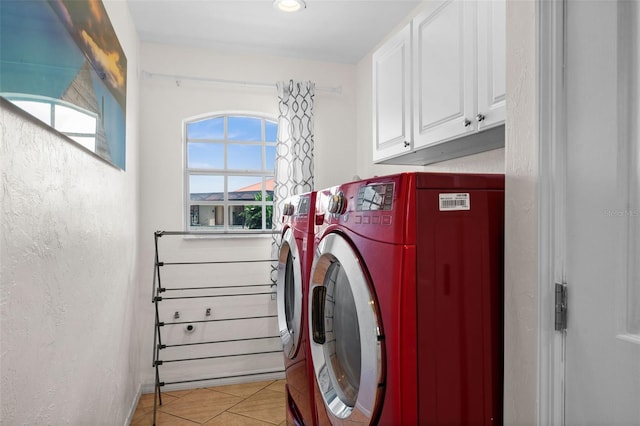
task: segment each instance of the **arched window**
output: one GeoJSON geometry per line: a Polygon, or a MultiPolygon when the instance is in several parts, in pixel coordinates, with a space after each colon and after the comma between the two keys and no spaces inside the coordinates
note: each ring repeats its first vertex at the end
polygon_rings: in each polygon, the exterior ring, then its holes
{"type": "Polygon", "coordinates": [[[274,169],[276,150],[277,124],[276,120],[260,114],[232,113],[222,113],[184,120],[184,139],[185,159],[184,170],[185,206],[185,230],[190,231],[199,231],[229,233],[250,233],[272,232],[274,169]]]}

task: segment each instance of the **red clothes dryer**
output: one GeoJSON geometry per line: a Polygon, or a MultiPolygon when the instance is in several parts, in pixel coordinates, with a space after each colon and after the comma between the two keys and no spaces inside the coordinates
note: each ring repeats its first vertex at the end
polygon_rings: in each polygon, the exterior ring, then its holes
{"type": "Polygon", "coordinates": [[[307,308],[308,282],[311,264],[313,259],[314,219],[316,192],[311,192],[292,197],[285,202],[283,214],[283,225],[279,255],[277,289],[278,323],[284,351],[284,360],[287,383],[287,425],[313,425],[315,421],[315,408],[312,395],[313,374],[309,352],[307,325],[307,308]]]}
{"type": "Polygon", "coordinates": [[[318,417],[334,425],[497,425],[502,423],[502,331],[504,178],[500,175],[476,175],[421,173],[406,173],[349,183],[319,192],[317,196],[315,254],[310,278],[309,315],[310,344],[316,387],[319,393],[318,417]]]}

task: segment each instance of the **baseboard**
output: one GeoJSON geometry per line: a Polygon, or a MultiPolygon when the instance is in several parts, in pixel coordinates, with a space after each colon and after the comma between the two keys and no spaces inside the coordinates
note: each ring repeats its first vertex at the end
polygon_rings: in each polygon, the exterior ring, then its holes
{"type": "MultiPolygon", "coordinates": [[[[141,396],[143,393],[143,389],[144,385],[140,384],[138,387],[136,394],[133,401],[126,419],[124,424],[125,426],[129,426],[131,423],[137,407],[141,396]]],[[[153,390],[153,385],[152,387],[152,392],[153,390]]]]}

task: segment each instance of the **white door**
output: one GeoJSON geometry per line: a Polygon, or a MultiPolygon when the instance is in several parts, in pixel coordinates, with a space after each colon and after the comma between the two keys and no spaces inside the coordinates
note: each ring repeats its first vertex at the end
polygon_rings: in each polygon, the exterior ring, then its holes
{"type": "Polygon", "coordinates": [[[565,274],[568,292],[568,326],[566,331],[564,417],[566,425],[640,425],[640,268],[638,184],[638,130],[639,116],[638,63],[638,2],[594,1],[569,0],[566,4],[566,161],[565,274]]]}

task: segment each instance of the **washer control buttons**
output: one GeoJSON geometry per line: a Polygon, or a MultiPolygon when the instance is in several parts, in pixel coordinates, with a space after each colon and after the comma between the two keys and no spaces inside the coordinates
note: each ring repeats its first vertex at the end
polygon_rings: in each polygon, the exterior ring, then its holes
{"type": "Polygon", "coordinates": [[[366,185],[359,188],[356,204],[356,211],[376,211],[374,210],[390,211],[393,209],[394,183],[387,183],[385,184],[376,184],[366,185]]]}

